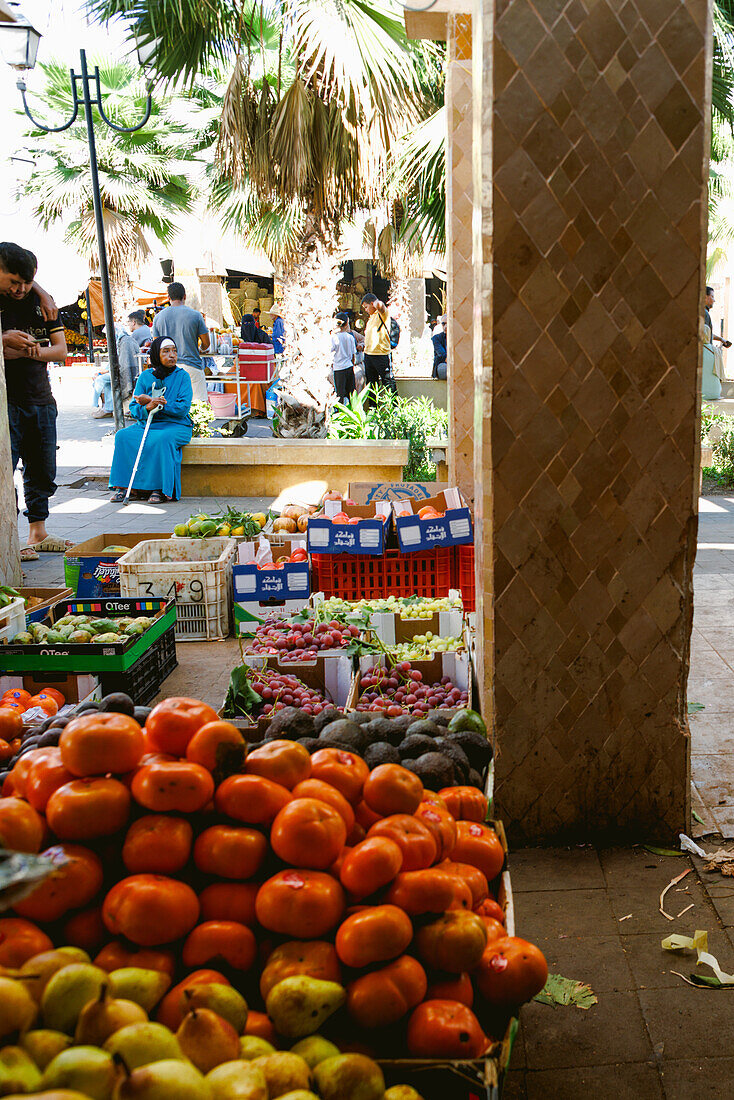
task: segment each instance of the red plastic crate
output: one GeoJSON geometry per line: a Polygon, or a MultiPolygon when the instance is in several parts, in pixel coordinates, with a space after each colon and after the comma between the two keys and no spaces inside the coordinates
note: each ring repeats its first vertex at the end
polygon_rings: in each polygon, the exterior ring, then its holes
{"type": "Polygon", "coordinates": [[[385,568],[384,594],[405,597],[416,595],[422,597],[447,596],[452,585],[453,575],[453,548],[438,548],[433,550],[407,553],[397,550],[386,550],[384,557],[385,568]]]}
{"type": "Polygon", "coordinates": [[[454,585],[461,593],[464,611],[476,611],[475,574],[474,544],[455,546],[455,568],[454,585]]]}
{"type": "Polygon", "coordinates": [[[384,558],[376,555],[330,554],[312,554],[312,592],[322,592],[326,597],[335,596],[351,601],[376,598],[385,594],[385,579],[384,558]]]}

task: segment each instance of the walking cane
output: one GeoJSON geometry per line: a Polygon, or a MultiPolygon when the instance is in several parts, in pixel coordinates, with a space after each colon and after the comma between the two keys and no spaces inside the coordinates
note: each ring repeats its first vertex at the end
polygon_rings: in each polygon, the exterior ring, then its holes
{"type": "MultiPolygon", "coordinates": [[[[123,507],[130,503],[130,495],[148,433],[149,428],[153,417],[161,406],[156,406],[152,411],[148,413],[142,439],[138,450],[129,484],[123,502],[123,507]]],[[[152,390],[151,395],[152,398],[162,396],[165,391],[165,386],[160,390],[152,390]]]]}

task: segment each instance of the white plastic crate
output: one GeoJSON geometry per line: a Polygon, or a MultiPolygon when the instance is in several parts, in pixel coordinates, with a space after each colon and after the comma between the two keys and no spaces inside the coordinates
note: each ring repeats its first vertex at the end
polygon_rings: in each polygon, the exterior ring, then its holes
{"type": "Polygon", "coordinates": [[[176,602],[176,619],[175,636],[177,641],[220,640],[229,636],[233,598],[232,566],[237,546],[235,538],[214,538],[205,539],[182,538],[142,542],[118,559],[122,597],[142,599],[153,597],[173,598],[176,602]]]}
{"type": "Polygon", "coordinates": [[[0,643],[8,642],[17,634],[24,631],[26,626],[25,613],[25,602],[23,598],[16,598],[0,610],[0,643]]]}

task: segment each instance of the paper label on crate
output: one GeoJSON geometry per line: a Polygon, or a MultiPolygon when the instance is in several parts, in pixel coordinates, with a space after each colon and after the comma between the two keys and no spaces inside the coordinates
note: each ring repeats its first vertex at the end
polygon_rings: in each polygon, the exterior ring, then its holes
{"type": "Polygon", "coordinates": [[[343,504],[342,500],[334,500],[331,499],[324,501],[324,514],[330,519],[343,510],[343,504]]]}
{"type": "Polygon", "coordinates": [[[465,515],[449,521],[449,531],[452,537],[458,539],[468,538],[471,534],[471,524],[470,519],[465,515]]]}
{"type": "Polygon", "coordinates": [[[293,591],[307,594],[309,587],[309,577],[307,572],[300,572],[291,575],[289,579],[289,588],[293,591]]]}
{"type": "Polygon", "coordinates": [[[237,578],[237,593],[251,594],[255,592],[257,587],[257,577],[252,574],[245,574],[237,578]]]}
{"type": "Polygon", "coordinates": [[[379,517],[389,517],[391,513],[391,505],[389,501],[385,501],[381,502],[376,502],[375,506],[376,510],[375,514],[379,517]]]}
{"type": "Polygon", "coordinates": [[[457,509],[463,507],[463,503],[459,489],[454,487],[444,491],[444,497],[446,505],[446,510],[457,509]]]}
{"type": "Polygon", "coordinates": [[[359,543],[361,547],[368,548],[376,548],[380,545],[381,533],[378,529],[366,528],[368,529],[359,528],[359,543]]]}
{"type": "Polygon", "coordinates": [[[406,546],[416,546],[421,543],[422,537],[419,524],[406,524],[400,527],[400,538],[402,543],[406,546]]]}
{"type": "Polygon", "coordinates": [[[329,544],[329,530],[325,527],[320,527],[313,525],[309,525],[309,542],[312,547],[326,548],[329,544]]]}

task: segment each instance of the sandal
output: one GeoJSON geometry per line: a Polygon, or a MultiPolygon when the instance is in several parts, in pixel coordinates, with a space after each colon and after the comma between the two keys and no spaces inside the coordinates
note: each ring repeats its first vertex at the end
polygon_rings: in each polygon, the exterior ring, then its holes
{"type": "Polygon", "coordinates": [[[126,491],[123,489],[117,489],[110,499],[110,502],[115,503],[122,503],[125,499],[126,491]]]}
{"type": "Polygon", "coordinates": [[[33,549],[40,553],[48,552],[49,553],[61,553],[72,548],[75,544],[71,541],[52,535],[47,535],[40,543],[34,544],[33,549]]]}
{"type": "Polygon", "coordinates": [[[20,562],[29,562],[39,560],[39,556],[34,547],[30,545],[27,545],[20,548],[20,562]]]}
{"type": "Polygon", "coordinates": [[[165,496],[162,492],[158,491],[153,491],[148,498],[148,503],[156,504],[167,503],[169,502],[169,498],[165,496]]]}

